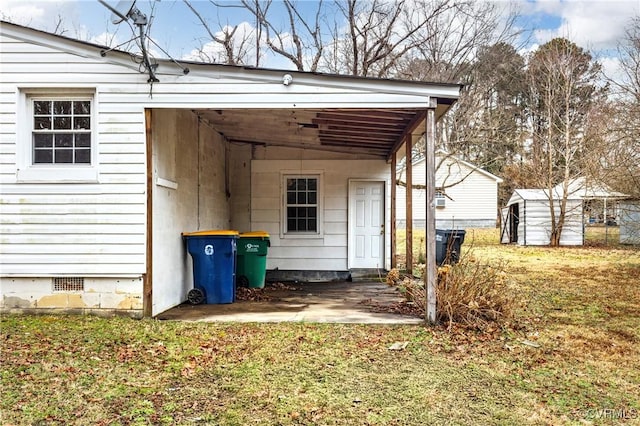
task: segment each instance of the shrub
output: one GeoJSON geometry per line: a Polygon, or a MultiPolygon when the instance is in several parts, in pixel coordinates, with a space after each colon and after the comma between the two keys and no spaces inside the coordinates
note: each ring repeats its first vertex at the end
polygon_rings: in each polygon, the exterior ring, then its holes
{"type": "MultiPolygon", "coordinates": [[[[501,323],[507,321],[513,317],[515,298],[509,284],[508,276],[504,270],[504,265],[492,265],[476,261],[470,256],[466,256],[454,265],[444,265],[438,269],[438,282],[436,291],[437,299],[437,321],[448,323],[450,327],[455,323],[482,329],[493,323],[501,323]]],[[[423,280],[401,274],[396,270],[391,270],[387,276],[387,284],[397,287],[407,300],[413,304],[415,313],[424,317],[426,294],[423,280]]]]}

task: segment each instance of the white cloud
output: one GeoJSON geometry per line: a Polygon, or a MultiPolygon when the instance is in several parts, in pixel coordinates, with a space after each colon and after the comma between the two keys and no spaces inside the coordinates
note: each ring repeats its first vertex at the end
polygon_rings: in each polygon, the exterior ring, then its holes
{"type": "Polygon", "coordinates": [[[532,4],[536,12],[554,15],[561,19],[560,25],[554,28],[535,30],[534,35],[536,41],[542,44],[556,37],[568,38],[579,46],[589,50],[613,49],[623,33],[625,28],[630,22],[630,17],[640,15],[640,3],[636,0],[615,0],[611,1],[595,0],[571,0],[567,1],[551,0],[542,0],[532,4]]]}
{"type": "Polygon", "coordinates": [[[57,30],[58,32],[71,29],[78,22],[77,1],[43,1],[41,0],[29,1],[2,0],[0,7],[0,16],[5,19],[20,25],[26,26],[52,32],[57,30]]]}

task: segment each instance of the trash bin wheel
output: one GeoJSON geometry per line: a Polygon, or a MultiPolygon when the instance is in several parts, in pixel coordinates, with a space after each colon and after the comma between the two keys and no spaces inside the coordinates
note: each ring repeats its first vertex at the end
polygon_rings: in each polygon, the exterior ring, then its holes
{"type": "Polygon", "coordinates": [[[239,275],[237,278],[237,286],[244,287],[249,287],[249,280],[247,276],[243,275],[239,275]]]}
{"type": "Polygon", "coordinates": [[[197,288],[192,288],[188,293],[187,298],[189,302],[193,305],[197,305],[203,303],[205,299],[205,295],[203,291],[201,289],[197,288]]]}

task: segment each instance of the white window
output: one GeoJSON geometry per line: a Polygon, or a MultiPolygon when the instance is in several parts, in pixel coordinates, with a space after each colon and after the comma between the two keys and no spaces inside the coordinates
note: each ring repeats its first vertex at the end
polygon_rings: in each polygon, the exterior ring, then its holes
{"type": "Polygon", "coordinates": [[[297,235],[301,236],[318,235],[321,233],[321,180],[319,175],[283,175],[283,182],[284,194],[283,230],[285,235],[292,236],[297,235]]]}
{"type": "Polygon", "coordinates": [[[19,118],[18,180],[26,182],[97,182],[97,172],[95,138],[96,119],[93,93],[83,90],[71,89],[67,91],[55,89],[21,93],[21,107],[18,108],[19,118]]]}

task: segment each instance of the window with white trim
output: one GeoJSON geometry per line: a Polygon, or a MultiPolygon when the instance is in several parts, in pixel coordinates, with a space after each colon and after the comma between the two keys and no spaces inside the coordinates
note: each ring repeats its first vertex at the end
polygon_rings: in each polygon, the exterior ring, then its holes
{"type": "Polygon", "coordinates": [[[18,120],[17,181],[22,182],[98,182],[97,166],[95,89],[68,88],[68,89],[21,89],[18,107],[18,120]]]}
{"type": "Polygon", "coordinates": [[[284,176],[285,202],[284,216],[285,234],[308,234],[317,235],[320,230],[320,181],[319,176],[315,175],[303,176],[289,176],[284,176]]]}

